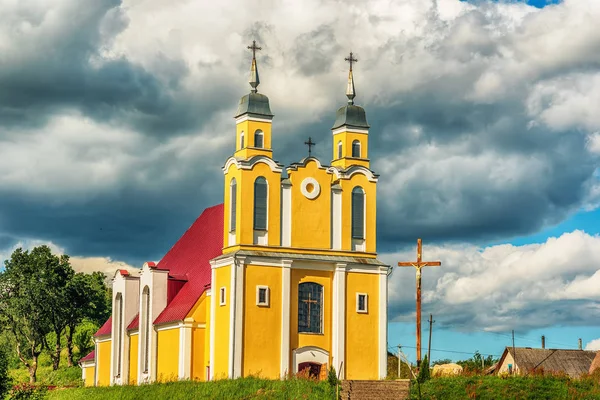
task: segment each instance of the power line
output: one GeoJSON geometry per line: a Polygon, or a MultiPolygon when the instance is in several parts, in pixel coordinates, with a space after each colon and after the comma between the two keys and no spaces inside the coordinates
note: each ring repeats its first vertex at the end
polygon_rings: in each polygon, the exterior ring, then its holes
{"type": "MultiPolygon", "coordinates": [[[[444,352],[448,353],[465,354],[472,355],[476,353],[476,351],[472,352],[458,351],[454,350],[434,349],[432,347],[431,351],[444,352]]],[[[483,356],[491,356],[495,357],[496,356],[500,356],[500,354],[490,354],[478,352],[483,356]]],[[[404,346],[404,345],[400,347],[415,349],[417,348],[414,346],[404,346]]]]}

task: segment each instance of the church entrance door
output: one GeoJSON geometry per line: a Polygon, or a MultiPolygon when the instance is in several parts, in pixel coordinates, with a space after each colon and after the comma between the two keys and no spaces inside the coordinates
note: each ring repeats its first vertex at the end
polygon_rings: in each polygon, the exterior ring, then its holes
{"type": "Polygon", "coordinates": [[[311,362],[303,362],[298,365],[298,371],[302,374],[307,373],[309,377],[317,379],[321,378],[320,377],[322,364],[311,362]]]}

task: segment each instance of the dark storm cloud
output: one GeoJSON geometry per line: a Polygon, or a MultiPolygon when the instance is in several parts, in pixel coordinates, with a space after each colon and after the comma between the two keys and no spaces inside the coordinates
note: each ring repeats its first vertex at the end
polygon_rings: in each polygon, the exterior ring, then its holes
{"type": "Polygon", "coordinates": [[[308,76],[328,72],[334,64],[334,60],[341,48],[336,39],[334,30],[331,26],[323,25],[312,31],[301,35],[296,39],[292,48],[293,56],[296,65],[301,74],[308,76]]]}

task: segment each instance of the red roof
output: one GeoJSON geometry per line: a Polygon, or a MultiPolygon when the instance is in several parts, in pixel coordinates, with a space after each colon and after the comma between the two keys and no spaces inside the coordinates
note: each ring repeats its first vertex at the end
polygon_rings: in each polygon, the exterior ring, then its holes
{"type": "Polygon", "coordinates": [[[159,324],[183,320],[206,289],[207,285],[211,283],[211,269],[210,260],[222,254],[223,240],[223,203],[206,209],[160,261],[156,268],[162,270],[168,270],[170,276],[185,277],[187,281],[153,323],[159,324]]]}
{"type": "Polygon", "coordinates": [[[139,327],[139,311],[135,316],[131,322],[127,327],[127,330],[131,330],[138,329],[139,327]]]}
{"type": "Polygon", "coordinates": [[[94,335],[95,337],[100,336],[106,335],[110,335],[112,331],[112,316],[111,316],[94,335]]]}
{"type": "Polygon", "coordinates": [[[80,359],[80,363],[83,362],[87,361],[91,361],[95,360],[95,350],[94,350],[89,353],[89,354],[84,357],[80,359]]]}

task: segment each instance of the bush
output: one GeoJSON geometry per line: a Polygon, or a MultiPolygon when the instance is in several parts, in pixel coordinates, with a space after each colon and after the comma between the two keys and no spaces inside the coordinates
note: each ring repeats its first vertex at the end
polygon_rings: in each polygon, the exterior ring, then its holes
{"type": "Polygon", "coordinates": [[[419,383],[423,383],[430,379],[430,373],[429,362],[427,356],[425,356],[421,364],[418,376],[417,377],[417,381],[418,379],[419,383]]]}
{"type": "Polygon", "coordinates": [[[0,399],[4,398],[5,394],[7,393],[9,389],[11,384],[11,380],[8,373],[8,359],[6,351],[0,347],[0,399]]]}
{"type": "Polygon", "coordinates": [[[330,386],[335,387],[340,383],[338,379],[336,371],[334,367],[332,366],[330,366],[328,373],[327,380],[330,386]]]}
{"type": "Polygon", "coordinates": [[[14,387],[9,393],[8,400],[42,400],[45,398],[47,391],[47,387],[28,383],[23,383],[14,387]]]}

